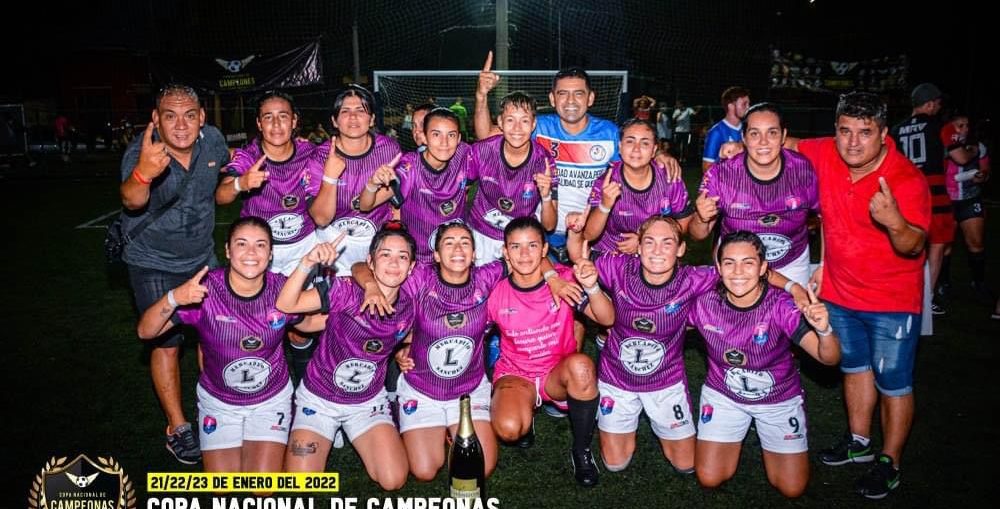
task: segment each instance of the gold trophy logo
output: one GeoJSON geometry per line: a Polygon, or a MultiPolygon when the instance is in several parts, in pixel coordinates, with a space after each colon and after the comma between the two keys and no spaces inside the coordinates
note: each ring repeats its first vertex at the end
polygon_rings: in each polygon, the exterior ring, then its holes
{"type": "Polygon", "coordinates": [[[88,509],[134,509],[136,501],[134,486],[115,459],[99,457],[96,464],[85,455],[81,454],[68,463],[66,457],[51,458],[35,478],[29,493],[28,508],[33,509],[53,509],[67,507],[84,507],[88,509]]]}

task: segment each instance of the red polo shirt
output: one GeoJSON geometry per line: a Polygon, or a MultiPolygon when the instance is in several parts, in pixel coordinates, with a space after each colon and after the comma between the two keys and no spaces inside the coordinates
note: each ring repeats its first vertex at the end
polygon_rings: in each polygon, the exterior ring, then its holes
{"type": "Polygon", "coordinates": [[[824,249],[824,272],[820,298],[856,311],[920,313],[922,305],[924,252],[916,257],[902,256],[893,249],[887,230],[871,217],[869,207],[872,196],[880,190],[879,177],[884,177],[906,221],[927,232],[931,215],[930,197],[926,180],[920,170],[898,151],[891,137],[886,137],[887,155],[878,168],[856,182],[852,182],[849,169],[838,154],[834,137],[800,140],[798,150],[811,161],[818,175],[824,249]]]}

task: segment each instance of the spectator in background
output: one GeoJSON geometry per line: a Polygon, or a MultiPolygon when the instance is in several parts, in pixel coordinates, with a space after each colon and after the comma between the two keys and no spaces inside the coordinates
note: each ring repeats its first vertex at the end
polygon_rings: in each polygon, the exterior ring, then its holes
{"type": "Polygon", "coordinates": [[[691,140],[691,117],[697,114],[697,110],[687,107],[682,100],[677,99],[672,116],[674,123],[674,143],[677,148],[678,161],[683,164],[686,160],[687,154],[691,140]]]}
{"type": "Polygon", "coordinates": [[[646,95],[643,95],[634,99],[632,104],[633,112],[633,117],[641,120],[650,121],[653,109],[656,103],[656,100],[646,95]]]}
{"type": "Polygon", "coordinates": [[[63,162],[69,162],[73,143],[73,136],[75,129],[67,116],[60,114],[54,119],[54,133],[58,148],[63,162]]]}
{"type": "Polygon", "coordinates": [[[312,130],[308,134],[307,139],[314,144],[321,144],[325,141],[330,139],[330,136],[323,126],[322,122],[317,122],[312,130]]]}
{"type": "Polygon", "coordinates": [[[464,105],[461,97],[457,97],[454,103],[448,108],[459,118],[459,130],[462,135],[462,140],[470,140],[467,128],[468,111],[464,105]]]}
{"type": "Polygon", "coordinates": [[[671,146],[671,141],[673,137],[673,131],[671,114],[668,105],[661,105],[656,115],[656,124],[659,149],[661,152],[669,154],[671,146]]]}
{"type": "Polygon", "coordinates": [[[743,87],[733,86],[726,89],[721,96],[721,104],[726,113],[724,118],[712,126],[706,134],[702,162],[703,171],[705,171],[719,159],[719,152],[725,142],[742,141],[742,119],[750,105],[749,91],[743,87]]]}

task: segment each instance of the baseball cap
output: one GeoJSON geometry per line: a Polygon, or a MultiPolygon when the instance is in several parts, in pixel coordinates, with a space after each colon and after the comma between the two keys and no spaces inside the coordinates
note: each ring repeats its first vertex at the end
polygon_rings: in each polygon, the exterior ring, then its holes
{"type": "Polygon", "coordinates": [[[911,93],[911,102],[913,106],[919,106],[933,100],[940,98],[943,94],[938,87],[931,83],[921,83],[915,87],[911,93]]]}

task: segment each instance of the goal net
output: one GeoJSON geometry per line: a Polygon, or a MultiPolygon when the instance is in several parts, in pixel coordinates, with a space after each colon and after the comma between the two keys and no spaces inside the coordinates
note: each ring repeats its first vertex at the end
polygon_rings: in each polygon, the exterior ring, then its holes
{"type": "MultiPolygon", "coordinates": [[[[466,131],[473,136],[472,118],[475,106],[475,94],[479,71],[436,70],[432,71],[374,71],[374,91],[380,104],[382,132],[392,129],[399,133],[399,141],[405,148],[412,148],[412,140],[404,124],[407,106],[415,107],[432,100],[440,106],[451,107],[459,97],[469,114],[466,131]]],[[[549,113],[554,111],[549,103],[548,96],[556,70],[539,70],[535,71],[493,71],[501,76],[501,81],[489,96],[491,116],[496,116],[500,99],[509,92],[520,90],[532,95],[537,100],[539,113],[549,113]]],[[[628,71],[588,71],[595,96],[595,102],[588,112],[618,123],[625,115],[624,99],[627,95],[628,71]]]]}

